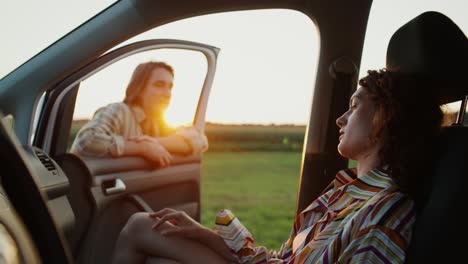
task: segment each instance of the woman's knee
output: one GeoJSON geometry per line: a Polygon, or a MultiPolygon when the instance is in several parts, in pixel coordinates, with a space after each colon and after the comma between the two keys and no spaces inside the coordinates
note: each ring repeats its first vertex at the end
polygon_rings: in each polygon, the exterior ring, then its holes
{"type": "Polygon", "coordinates": [[[121,232],[121,237],[123,236],[127,239],[131,239],[139,236],[146,233],[150,230],[152,225],[155,221],[150,218],[148,213],[140,212],[133,214],[128,220],[121,232]]]}

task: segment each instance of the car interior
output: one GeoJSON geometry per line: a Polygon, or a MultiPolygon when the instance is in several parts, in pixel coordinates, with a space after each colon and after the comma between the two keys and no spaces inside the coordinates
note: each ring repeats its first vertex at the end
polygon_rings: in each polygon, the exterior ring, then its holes
{"type": "MultiPolygon", "coordinates": [[[[356,86],[368,20],[372,1],[271,0],[263,1],[239,0],[201,0],[190,4],[184,1],[120,0],[87,21],[0,80],[0,158],[2,162],[0,192],[1,196],[0,230],[1,256],[9,263],[109,263],[119,232],[132,214],[143,211],[150,212],[169,207],[183,210],[195,219],[200,221],[200,190],[202,154],[178,156],[170,167],[160,168],[140,157],[110,158],[92,158],[75,155],[66,150],[78,91],[82,81],[112,64],[138,53],[158,49],[183,49],[201,53],[206,60],[207,68],[192,125],[204,132],[206,110],[216,71],[217,56],[222,48],[185,40],[155,39],[140,41],[116,48],[120,44],[136,35],[168,23],[186,18],[223,12],[278,8],[297,10],[309,16],[320,33],[320,53],[307,128],[305,136],[296,209],[297,214],[316,198],[339,170],[348,166],[348,160],[341,157],[337,151],[339,132],[334,121],[347,109],[349,98],[356,86]]],[[[437,154],[431,167],[430,184],[422,186],[427,194],[425,202],[418,213],[413,236],[406,263],[459,262],[463,259],[463,242],[468,236],[461,213],[465,203],[464,188],[467,184],[468,130],[465,116],[468,98],[468,84],[465,63],[468,59],[468,42],[465,34],[450,18],[438,12],[425,12],[403,25],[393,34],[387,49],[387,64],[398,68],[408,64],[419,74],[430,78],[440,98],[440,105],[462,100],[456,122],[443,130],[438,143],[437,154]]]]}

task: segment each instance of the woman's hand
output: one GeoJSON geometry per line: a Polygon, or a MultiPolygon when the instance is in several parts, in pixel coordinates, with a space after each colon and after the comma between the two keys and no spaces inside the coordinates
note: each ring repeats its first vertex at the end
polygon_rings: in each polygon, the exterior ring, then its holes
{"type": "Polygon", "coordinates": [[[155,230],[164,223],[168,221],[169,225],[165,225],[163,229],[160,232],[160,234],[165,235],[175,235],[184,237],[192,239],[201,239],[204,237],[203,233],[209,231],[207,229],[193,219],[183,211],[178,211],[170,208],[166,208],[156,212],[150,214],[150,217],[156,219],[155,223],[151,228],[155,230]]]}
{"type": "Polygon", "coordinates": [[[140,154],[148,160],[156,162],[162,166],[165,167],[170,165],[172,161],[172,155],[158,142],[157,138],[152,137],[144,135],[144,136],[135,137],[128,139],[136,143],[140,146],[140,154]]]}
{"type": "Polygon", "coordinates": [[[194,220],[183,211],[179,211],[167,208],[151,214],[149,216],[155,219],[155,224],[151,227],[155,230],[160,227],[159,231],[161,235],[168,236],[170,235],[183,237],[196,240],[204,244],[219,254],[224,258],[230,262],[238,262],[238,258],[230,249],[223,240],[223,238],[213,231],[203,226],[194,220]]]}

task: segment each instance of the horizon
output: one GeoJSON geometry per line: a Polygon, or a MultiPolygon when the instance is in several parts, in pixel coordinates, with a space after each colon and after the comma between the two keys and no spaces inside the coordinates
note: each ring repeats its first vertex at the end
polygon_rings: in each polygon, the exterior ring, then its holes
{"type": "MultiPolygon", "coordinates": [[[[307,126],[307,124],[305,123],[296,123],[298,124],[290,123],[228,123],[218,122],[206,121],[205,124],[206,126],[210,125],[227,126],[279,126],[277,127],[285,126],[283,127],[290,126],[300,127],[303,126],[307,126]]],[[[87,122],[91,120],[91,118],[81,118],[77,119],[75,119],[72,121],[78,123],[81,122],[87,122]]]]}

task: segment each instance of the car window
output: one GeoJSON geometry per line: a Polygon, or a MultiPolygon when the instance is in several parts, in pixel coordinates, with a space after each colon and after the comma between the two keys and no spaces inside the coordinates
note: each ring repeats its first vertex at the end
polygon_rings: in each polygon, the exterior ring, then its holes
{"type": "MultiPolygon", "coordinates": [[[[361,62],[359,78],[365,77],[368,70],[374,70],[384,68],[387,47],[391,37],[397,29],[418,15],[426,11],[438,11],[448,16],[466,33],[468,30],[468,19],[466,19],[466,1],[458,0],[451,0],[447,1],[439,0],[415,0],[411,1],[399,0],[392,1],[378,0],[373,1],[369,17],[361,62]],[[388,14],[399,14],[389,16],[388,14]]],[[[455,121],[461,102],[456,102],[442,107],[444,115],[444,125],[450,125],[455,121]]],[[[353,168],[356,164],[355,161],[350,160],[348,165],[353,168]]]]}
{"type": "Polygon", "coordinates": [[[221,48],[217,64],[217,71],[207,113],[207,120],[212,122],[241,124],[246,123],[271,124],[305,124],[308,118],[312,92],[315,83],[316,65],[319,52],[318,35],[314,23],[305,15],[297,11],[280,9],[230,12],[195,17],[182,20],[159,27],[139,35],[118,46],[122,46],[139,40],[164,38],[179,39],[204,43],[221,48]]]}
{"type": "MultiPolygon", "coordinates": [[[[164,123],[168,125],[172,130],[179,127],[192,125],[200,95],[207,72],[207,60],[201,52],[188,50],[164,48],[142,52],[129,56],[106,67],[81,82],[76,101],[72,126],[68,142],[68,149],[70,149],[79,129],[92,119],[97,110],[113,104],[123,102],[126,97],[126,92],[137,68],[148,62],[155,63],[163,63],[173,69],[173,79],[168,82],[165,78],[150,81],[145,85],[149,87],[145,97],[151,97],[167,86],[170,91],[165,94],[158,94],[159,97],[167,96],[167,106],[164,123]]],[[[143,119],[150,116],[141,109],[137,110],[131,106],[132,113],[138,113],[133,117],[138,118],[140,113],[143,119]]],[[[124,130],[130,128],[126,127],[115,133],[125,134],[124,130]]],[[[108,121],[117,122],[117,118],[112,117],[108,121]]],[[[145,99],[138,98],[136,105],[145,99]]],[[[104,126],[104,118],[100,120],[104,126]]]]}
{"type": "Polygon", "coordinates": [[[462,109],[462,100],[443,105],[441,108],[443,112],[444,116],[443,122],[443,126],[450,126],[456,123],[457,122],[457,118],[460,114],[464,112],[463,119],[460,119],[464,122],[460,124],[463,124],[464,126],[468,126],[468,106],[466,105],[465,104],[465,109],[462,109]]]}
{"type": "Polygon", "coordinates": [[[385,59],[387,46],[393,33],[400,27],[421,13],[428,11],[437,11],[443,13],[454,21],[466,34],[468,31],[468,20],[466,14],[466,1],[460,0],[414,0],[410,1],[400,0],[391,1],[381,0],[375,0],[372,5],[368,21],[360,70],[360,78],[366,75],[367,70],[372,69],[382,69],[385,65],[385,59]],[[389,14],[399,14],[397,15],[387,15],[389,14]]]}

